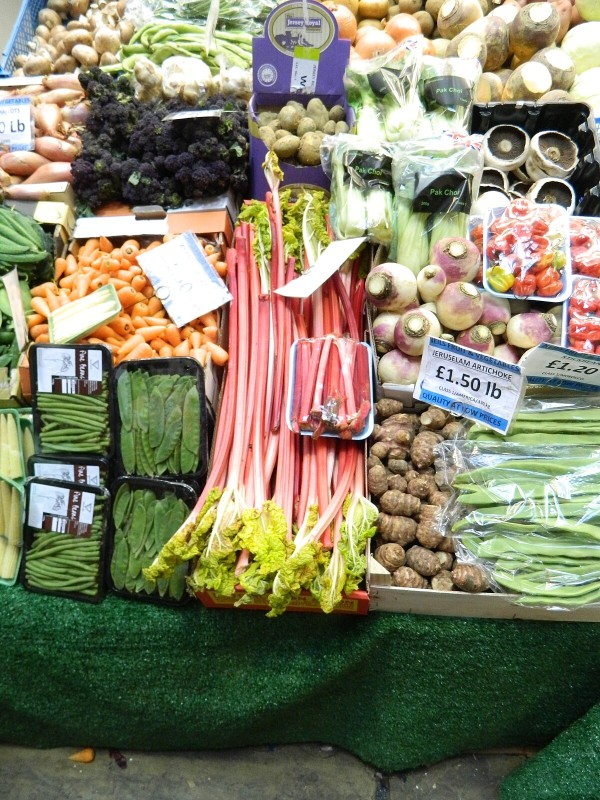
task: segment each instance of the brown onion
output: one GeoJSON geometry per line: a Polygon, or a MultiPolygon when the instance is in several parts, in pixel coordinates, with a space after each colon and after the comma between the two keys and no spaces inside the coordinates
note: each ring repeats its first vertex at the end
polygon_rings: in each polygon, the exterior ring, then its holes
{"type": "Polygon", "coordinates": [[[359,56],[365,59],[370,59],[382,54],[388,52],[397,45],[393,38],[383,31],[372,28],[368,28],[365,33],[360,36],[355,45],[355,49],[359,56]]]}
{"type": "Polygon", "coordinates": [[[43,80],[43,86],[50,90],[57,89],[71,89],[81,92],[82,88],[77,75],[71,74],[54,74],[46,76],[43,80]]]}
{"type": "Polygon", "coordinates": [[[22,176],[30,176],[40,167],[48,164],[49,160],[38,153],[27,151],[17,151],[0,154],[0,168],[11,174],[22,176]]]}
{"type": "Polygon", "coordinates": [[[57,138],[52,136],[43,136],[35,138],[35,152],[38,153],[51,161],[70,162],[78,155],[81,150],[81,143],[57,138]]]}
{"type": "Polygon", "coordinates": [[[73,102],[77,103],[82,101],[85,95],[82,89],[62,88],[58,88],[46,92],[36,97],[35,102],[37,104],[55,104],[59,106],[63,106],[68,102],[73,102]]]}
{"type": "Polygon", "coordinates": [[[42,104],[37,106],[33,106],[33,112],[35,124],[43,136],[47,134],[53,136],[60,135],[59,127],[62,121],[62,115],[60,107],[54,104],[42,104]]]}
{"type": "Polygon", "coordinates": [[[60,182],[64,181],[71,182],[72,178],[71,169],[71,164],[68,162],[48,162],[40,167],[24,181],[24,184],[31,184],[51,182],[60,182]]]}

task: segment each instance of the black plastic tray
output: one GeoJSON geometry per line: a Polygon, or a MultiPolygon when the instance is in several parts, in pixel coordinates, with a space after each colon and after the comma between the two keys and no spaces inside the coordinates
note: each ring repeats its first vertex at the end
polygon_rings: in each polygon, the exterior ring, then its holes
{"type": "Polygon", "coordinates": [[[515,103],[503,102],[502,103],[474,104],[471,122],[471,133],[485,134],[490,128],[500,124],[516,125],[532,136],[543,130],[557,130],[567,135],[579,148],[579,163],[569,182],[576,192],[576,205],[574,213],[580,215],[596,216],[600,214],[600,149],[595,121],[589,106],[582,102],[538,103],[519,102],[515,103]]]}
{"type": "MultiPolygon", "coordinates": [[[[26,511],[24,529],[24,545],[20,571],[20,581],[27,590],[36,593],[52,595],[93,603],[100,603],[105,593],[105,564],[108,526],[110,517],[111,496],[108,489],[68,482],[37,478],[30,478],[26,485],[26,511]],[[105,501],[102,513],[102,529],[98,565],[98,590],[96,595],[90,596],[67,590],[44,589],[30,585],[26,576],[26,569],[28,553],[33,540],[34,532],[39,529],[29,525],[31,488],[36,485],[58,488],[79,492],[90,493],[96,496],[103,496],[105,501]]],[[[64,536],[68,534],[57,532],[55,536],[64,536]]]]}
{"type": "Polygon", "coordinates": [[[53,480],[58,480],[93,486],[107,487],[109,483],[109,464],[107,460],[100,457],[77,455],[72,456],[66,455],[46,456],[34,455],[29,458],[27,466],[28,475],[32,477],[49,478],[53,480]],[[56,473],[62,468],[75,471],[72,479],[67,472],[61,475],[44,474],[44,466],[50,466],[56,473]],[[85,471],[89,467],[97,467],[99,471],[99,483],[89,479],[85,471]]]}
{"type": "MultiPolygon", "coordinates": [[[[109,445],[106,450],[86,451],[85,456],[97,455],[110,458],[114,451],[114,427],[113,408],[110,400],[112,367],[112,354],[109,348],[103,345],[93,344],[33,344],[29,350],[29,356],[31,375],[33,430],[34,443],[36,454],[47,455],[58,455],[54,453],[44,452],[40,437],[40,433],[43,427],[43,419],[38,407],[38,354],[41,350],[56,349],[54,350],[97,351],[102,361],[102,377],[106,380],[109,433],[109,445]]],[[[63,453],[73,455],[72,449],[66,444],[63,453]]]]}
{"type": "Polygon", "coordinates": [[[160,475],[139,475],[143,477],[178,480],[189,483],[195,488],[202,489],[207,469],[209,429],[207,417],[203,369],[195,359],[188,357],[174,357],[137,360],[124,362],[115,368],[112,377],[110,394],[114,407],[113,411],[117,468],[117,474],[137,476],[139,473],[129,473],[125,468],[122,457],[121,448],[121,421],[117,391],[117,384],[120,376],[126,371],[142,370],[152,376],[157,375],[189,375],[195,377],[199,395],[200,407],[200,446],[198,468],[194,472],[186,473],[174,473],[166,472],[160,475]]]}
{"type": "MultiPolygon", "coordinates": [[[[113,483],[111,489],[113,498],[115,498],[119,489],[123,485],[128,485],[132,490],[147,489],[152,491],[159,500],[163,499],[167,493],[171,493],[186,503],[191,512],[199,494],[186,483],[161,479],[144,478],[127,476],[119,478],[113,483]]],[[[108,541],[106,565],[106,581],[112,592],[121,597],[163,605],[179,607],[186,604],[191,600],[191,596],[186,592],[180,601],[169,597],[161,597],[157,590],[152,593],[130,591],[126,589],[117,589],[114,584],[111,573],[111,566],[114,550],[114,540],[116,531],[111,509],[110,528],[108,541]]]]}

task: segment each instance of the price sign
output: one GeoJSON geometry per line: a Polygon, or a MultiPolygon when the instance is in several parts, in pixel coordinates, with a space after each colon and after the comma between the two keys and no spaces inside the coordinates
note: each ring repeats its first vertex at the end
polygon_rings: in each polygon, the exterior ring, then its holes
{"type": "Polygon", "coordinates": [[[331,277],[358,248],[366,239],[366,237],[356,237],[356,238],[341,240],[330,243],[317,259],[313,265],[301,275],[275,291],[283,296],[305,298],[311,295],[331,277]]]}
{"type": "Polygon", "coordinates": [[[20,150],[34,150],[34,131],[32,121],[32,109],[30,97],[15,97],[0,100],[0,145],[7,146],[11,151],[20,150]]]}
{"type": "Polygon", "coordinates": [[[458,416],[463,416],[487,426],[501,433],[506,433],[523,397],[526,386],[526,380],[520,367],[441,339],[431,338],[425,348],[413,396],[418,400],[440,407],[458,416]]]}
{"type": "Polygon", "coordinates": [[[294,52],[290,89],[291,93],[314,94],[316,87],[319,62],[319,48],[303,47],[296,46],[294,52]]]}
{"type": "Polygon", "coordinates": [[[202,315],[216,309],[232,299],[226,285],[209,263],[194,234],[190,232],[186,232],[171,241],[138,256],[138,262],[153,285],[156,296],[160,299],[173,322],[180,327],[202,315]]]}
{"type": "Polygon", "coordinates": [[[525,354],[520,362],[529,383],[536,385],[542,385],[588,392],[600,392],[600,357],[575,351],[552,344],[542,343],[525,354]]]}

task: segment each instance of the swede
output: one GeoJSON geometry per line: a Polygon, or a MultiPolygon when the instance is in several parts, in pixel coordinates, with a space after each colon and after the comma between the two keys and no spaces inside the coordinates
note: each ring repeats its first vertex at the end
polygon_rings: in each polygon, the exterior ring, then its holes
{"type": "Polygon", "coordinates": [[[393,262],[389,262],[374,267],[366,278],[365,289],[367,300],[378,309],[397,312],[405,309],[417,296],[417,284],[416,277],[411,270],[404,266],[393,262]]]}
{"type": "Polygon", "coordinates": [[[448,284],[436,301],[436,309],[438,318],[442,325],[452,331],[461,331],[471,327],[479,321],[483,310],[483,302],[480,292],[473,284],[465,282],[458,282],[448,284]]]}
{"type": "Polygon", "coordinates": [[[378,375],[380,383],[391,383],[403,385],[413,385],[416,381],[419,373],[421,358],[409,356],[396,349],[384,354],[379,361],[378,368],[378,375]]]}

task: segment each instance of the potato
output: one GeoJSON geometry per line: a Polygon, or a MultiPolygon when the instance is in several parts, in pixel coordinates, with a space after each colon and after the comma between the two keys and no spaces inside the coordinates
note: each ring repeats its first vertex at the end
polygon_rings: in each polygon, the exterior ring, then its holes
{"type": "Polygon", "coordinates": [[[323,137],[323,133],[317,132],[313,132],[305,133],[300,141],[300,145],[298,151],[298,160],[301,165],[306,166],[316,166],[321,163],[320,154],[320,149],[323,137]]]}
{"type": "Polygon", "coordinates": [[[289,135],[289,132],[283,129],[279,129],[275,131],[275,140],[277,140],[285,137],[289,135]]]}
{"type": "Polygon", "coordinates": [[[305,117],[300,120],[297,130],[297,134],[300,138],[306,133],[310,132],[314,132],[316,129],[316,124],[313,119],[309,117],[305,117]]]}
{"type": "Polygon", "coordinates": [[[345,121],[340,121],[335,123],[335,134],[346,133],[348,133],[350,129],[348,125],[345,121]]]}
{"type": "Polygon", "coordinates": [[[60,43],[60,48],[61,52],[68,55],[72,53],[74,47],[78,45],[83,45],[91,47],[93,42],[92,35],[89,31],[83,28],[77,28],[75,29],[67,30],[60,43]]]}
{"type": "Polygon", "coordinates": [[[343,106],[338,104],[333,106],[329,111],[329,120],[333,120],[335,122],[346,121],[346,112],[343,106]]]}
{"type": "Polygon", "coordinates": [[[276,139],[276,135],[274,131],[270,127],[266,126],[260,127],[258,132],[261,139],[269,150],[272,149],[276,139]]]}
{"type": "Polygon", "coordinates": [[[321,100],[317,98],[312,98],[308,103],[306,111],[308,116],[314,120],[318,129],[323,130],[324,126],[329,120],[329,112],[321,100]]]}
{"type": "Polygon", "coordinates": [[[288,161],[295,157],[300,144],[300,139],[296,136],[292,134],[287,134],[281,138],[277,139],[272,147],[278,158],[288,161]]]}
{"type": "Polygon", "coordinates": [[[72,48],[71,55],[84,67],[88,67],[97,66],[99,62],[99,55],[93,47],[81,44],[79,44],[72,48]]]}
{"type": "Polygon", "coordinates": [[[278,121],[278,114],[275,112],[263,111],[258,114],[257,120],[259,127],[265,126],[269,124],[274,121],[278,121]]]}
{"type": "Polygon", "coordinates": [[[291,133],[295,134],[297,130],[298,125],[302,118],[297,108],[285,105],[279,113],[279,122],[281,128],[291,133]]]}
{"type": "Polygon", "coordinates": [[[324,126],[323,129],[323,133],[327,134],[328,135],[334,135],[336,131],[336,123],[332,120],[328,120],[324,126]]]}
{"type": "Polygon", "coordinates": [[[435,27],[435,23],[433,18],[429,12],[425,11],[419,11],[413,14],[413,15],[418,22],[420,26],[424,36],[428,37],[432,34],[435,27]]]}

